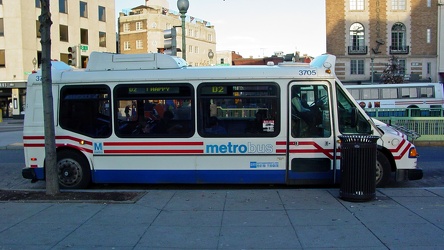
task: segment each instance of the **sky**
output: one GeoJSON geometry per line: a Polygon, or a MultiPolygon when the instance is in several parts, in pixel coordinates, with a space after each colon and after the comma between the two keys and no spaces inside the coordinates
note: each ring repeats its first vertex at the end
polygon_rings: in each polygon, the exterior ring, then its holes
{"type": "MultiPolygon", "coordinates": [[[[326,39],[325,0],[226,0],[189,0],[189,7],[187,15],[210,22],[214,26],[216,33],[216,51],[228,50],[237,52],[245,58],[252,56],[257,57],[270,56],[279,51],[289,54],[298,51],[303,55],[317,56],[326,52],[326,39]]],[[[141,5],[145,5],[145,0],[115,0],[116,16],[123,9],[129,9],[141,5]]],[[[177,0],[168,0],[170,9],[177,11],[177,0]]]]}

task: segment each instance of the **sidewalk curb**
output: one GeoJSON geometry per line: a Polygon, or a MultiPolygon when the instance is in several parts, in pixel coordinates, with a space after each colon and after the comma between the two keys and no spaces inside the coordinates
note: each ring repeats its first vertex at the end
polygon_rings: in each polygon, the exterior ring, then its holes
{"type": "Polygon", "coordinates": [[[23,143],[12,143],[14,144],[10,144],[5,146],[0,146],[0,150],[17,150],[22,149],[24,148],[23,143]]]}

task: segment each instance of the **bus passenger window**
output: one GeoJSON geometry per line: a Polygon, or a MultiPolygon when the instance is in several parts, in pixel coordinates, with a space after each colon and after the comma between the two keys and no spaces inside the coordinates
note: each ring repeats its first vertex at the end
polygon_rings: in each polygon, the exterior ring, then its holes
{"type": "Polygon", "coordinates": [[[61,127],[67,130],[94,138],[105,138],[111,135],[110,97],[110,91],[108,87],[103,85],[92,85],[87,87],[83,86],[66,86],[61,89],[60,98],[60,109],[59,118],[61,127]]]}
{"type": "Polygon", "coordinates": [[[193,104],[192,87],[188,85],[136,85],[118,85],[115,90],[115,110],[116,114],[115,121],[116,135],[120,137],[132,137],[136,138],[157,137],[190,137],[194,134],[193,112],[193,104]]]}
{"type": "Polygon", "coordinates": [[[197,91],[198,95],[198,132],[203,137],[224,137],[228,136],[235,137],[275,137],[279,132],[279,87],[274,83],[231,83],[204,83],[199,86],[197,91]]]}

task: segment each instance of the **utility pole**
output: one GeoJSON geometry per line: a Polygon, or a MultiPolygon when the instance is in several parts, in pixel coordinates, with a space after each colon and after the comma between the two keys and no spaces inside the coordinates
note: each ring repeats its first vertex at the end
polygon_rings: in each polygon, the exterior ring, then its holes
{"type": "Polygon", "coordinates": [[[55,142],[54,114],[52,88],[51,65],[51,43],[50,28],[52,24],[50,12],[50,0],[41,0],[41,14],[39,17],[40,25],[39,29],[41,33],[42,57],[42,89],[43,101],[44,123],[45,147],[45,158],[46,192],[47,195],[55,195],[60,193],[57,170],[56,168],[57,160],[55,142]]]}

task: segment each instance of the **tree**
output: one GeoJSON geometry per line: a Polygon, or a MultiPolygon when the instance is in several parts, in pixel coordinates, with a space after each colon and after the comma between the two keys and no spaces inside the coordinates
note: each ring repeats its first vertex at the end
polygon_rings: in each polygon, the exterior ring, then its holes
{"type": "Polygon", "coordinates": [[[46,180],[46,195],[55,195],[60,193],[57,170],[56,166],[57,162],[56,154],[55,139],[54,116],[52,88],[51,65],[51,45],[50,28],[52,24],[50,10],[50,0],[41,0],[41,14],[39,17],[40,25],[39,29],[41,34],[42,56],[42,89],[43,101],[44,123],[45,147],[45,158],[46,180]]]}
{"type": "Polygon", "coordinates": [[[404,81],[404,75],[401,73],[405,70],[404,69],[399,63],[399,59],[394,56],[393,56],[389,59],[389,63],[386,65],[386,69],[383,72],[381,76],[381,81],[386,84],[395,83],[403,83],[404,81]]]}

